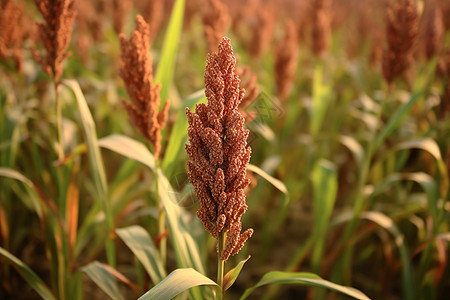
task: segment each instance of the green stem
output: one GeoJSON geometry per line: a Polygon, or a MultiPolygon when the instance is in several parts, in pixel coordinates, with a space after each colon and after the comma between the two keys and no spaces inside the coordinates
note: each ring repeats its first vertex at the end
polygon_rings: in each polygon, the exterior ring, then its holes
{"type": "MultiPolygon", "coordinates": [[[[384,109],[385,103],[389,101],[390,99],[391,88],[388,87],[386,99],[382,101],[380,109],[375,114],[377,122],[374,128],[371,132],[369,143],[365,152],[357,184],[356,195],[353,210],[353,214],[352,218],[345,228],[343,235],[342,242],[343,244],[347,243],[355,228],[364,206],[364,187],[367,182],[369,176],[372,158],[376,150],[377,133],[382,121],[381,122],[382,114],[384,109]]],[[[339,277],[344,276],[344,277],[349,276],[350,268],[346,268],[351,262],[353,247],[348,247],[338,264],[338,271],[334,274],[339,277]]]]}
{"type": "Polygon", "coordinates": [[[219,293],[217,298],[218,300],[222,300],[223,294],[223,284],[224,270],[224,266],[225,262],[221,259],[221,254],[223,250],[225,241],[226,234],[223,231],[219,233],[219,237],[218,241],[219,245],[218,258],[218,262],[217,281],[218,286],[219,284],[220,289],[220,293],[219,293]]]}
{"type": "Polygon", "coordinates": [[[163,266],[165,266],[167,254],[167,239],[164,237],[166,229],[166,219],[165,221],[166,215],[163,206],[161,205],[159,191],[159,175],[158,175],[160,164],[160,160],[156,160],[155,184],[155,191],[157,199],[158,205],[158,236],[160,237],[159,244],[159,250],[161,259],[163,266]]]}
{"type": "Polygon", "coordinates": [[[57,145],[58,159],[62,160],[64,156],[63,146],[62,127],[62,107],[61,100],[59,96],[58,89],[59,84],[55,82],[54,83],[54,87],[56,106],[56,121],[57,131],[58,141],[57,145]]]}

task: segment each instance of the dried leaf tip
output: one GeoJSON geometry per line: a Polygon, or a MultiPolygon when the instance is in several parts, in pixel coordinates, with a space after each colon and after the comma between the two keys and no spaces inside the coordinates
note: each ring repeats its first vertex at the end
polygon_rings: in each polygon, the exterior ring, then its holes
{"type": "Polygon", "coordinates": [[[247,209],[245,190],[250,181],[246,177],[246,167],[250,159],[251,149],[247,145],[248,130],[244,129],[244,118],[238,109],[245,91],[239,88],[240,79],[236,72],[236,57],[234,56],[230,40],[224,37],[219,45],[217,53],[208,54],[205,72],[205,92],[207,99],[207,104],[198,104],[194,113],[187,108],[186,110],[189,126],[188,130],[189,142],[186,146],[186,150],[189,157],[188,166],[189,170],[188,177],[193,186],[201,205],[197,213],[205,228],[216,240],[221,232],[226,234],[224,249],[220,254],[222,260],[226,261],[230,256],[238,253],[253,232],[251,228],[242,233],[241,217],[247,209]]]}
{"type": "Polygon", "coordinates": [[[158,158],[161,150],[161,130],[164,126],[167,120],[169,105],[169,101],[166,100],[162,110],[158,112],[160,104],[160,94],[159,96],[160,85],[155,85],[153,80],[152,59],[150,53],[149,32],[150,30],[148,25],[144,20],[142,16],[136,15],[136,28],[128,41],[124,33],[120,34],[121,59],[120,66],[120,75],[125,84],[127,92],[131,100],[131,104],[123,99],[123,103],[133,124],[139,129],[141,133],[149,142],[153,146],[155,158],[158,158]]]}

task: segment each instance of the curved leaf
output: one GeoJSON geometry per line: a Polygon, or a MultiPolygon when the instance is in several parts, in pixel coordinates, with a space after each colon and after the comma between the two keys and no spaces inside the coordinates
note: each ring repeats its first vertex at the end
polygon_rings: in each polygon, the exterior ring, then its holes
{"type": "Polygon", "coordinates": [[[225,291],[231,287],[233,285],[241,271],[245,263],[249,260],[251,256],[250,255],[245,259],[238,263],[238,265],[229,271],[227,273],[224,277],[223,280],[223,291],[225,291]]]}
{"type": "Polygon", "coordinates": [[[340,142],[351,151],[358,165],[361,166],[363,161],[364,155],[364,150],[360,143],[353,137],[348,135],[341,135],[340,138],[340,142]]]}
{"type": "Polygon", "coordinates": [[[441,194],[445,195],[448,190],[449,186],[449,181],[448,174],[445,162],[442,158],[440,150],[438,145],[436,141],[431,138],[424,138],[422,139],[409,141],[401,143],[395,146],[394,151],[397,150],[413,149],[414,148],[423,150],[427,152],[435,158],[440,174],[441,178],[441,194]]]}
{"type": "Polygon", "coordinates": [[[288,194],[288,191],[286,185],[281,181],[275,178],[268,174],[263,170],[256,166],[251,164],[247,164],[247,169],[259,175],[265,179],[270,183],[276,188],[286,195],[288,194]]]}
{"type": "Polygon", "coordinates": [[[175,253],[178,265],[185,268],[192,267],[204,274],[204,269],[201,260],[198,247],[191,235],[188,225],[183,218],[184,211],[183,208],[178,205],[177,193],[173,189],[169,182],[160,169],[158,169],[158,182],[160,194],[160,201],[164,208],[168,222],[170,237],[175,249],[175,253]]]}
{"type": "Polygon", "coordinates": [[[312,273],[300,272],[285,272],[273,271],[265,274],[259,282],[254,286],[246,290],[240,299],[242,300],[247,298],[256,288],[266,285],[271,284],[297,284],[327,288],[347,295],[357,299],[362,299],[366,300],[369,299],[366,295],[359,291],[353,288],[336,284],[329,281],[323,279],[317,275],[312,273]]]}
{"type": "Polygon", "coordinates": [[[0,246],[0,256],[6,259],[19,273],[27,282],[43,299],[48,300],[57,300],[52,293],[40,278],[26,265],[22,261],[12,254],[0,246]]]}
{"type": "Polygon", "coordinates": [[[103,265],[97,261],[95,261],[82,268],[82,271],[86,273],[109,297],[115,300],[119,300],[123,299],[120,293],[119,289],[118,284],[115,278],[104,265],[103,265]]]}
{"type": "Polygon", "coordinates": [[[402,263],[402,277],[403,282],[402,286],[403,290],[403,295],[404,299],[414,299],[414,288],[415,290],[412,268],[410,262],[410,256],[407,248],[405,242],[404,236],[397,227],[392,219],[382,213],[375,211],[369,211],[361,213],[361,218],[369,220],[377,224],[381,227],[385,229],[393,235],[395,243],[399,249],[399,251],[402,263]]]}
{"type": "Polygon", "coordinates": [[[0,166],[0,176],[3,177],[13,179],[20,181],[30,188],[33,192],[35,194],[31,197],[32,203],[32,204],[36,212],[40,219],[42,219],[43,215],[43,211],[41,205],[42,204],[38,201],[39,197],[38,196],[39,194],[33,182],[21,173],[15,170],[8,168],[1,168],[0,166]]]}
{"type": "Polygon", "coordinates": [[[117,234],[131,250],[136,256],[142,264],[146,270],[152,280],[155,284],[160,282],[165,276],[166,278],[166,273],[160,259],[159,253],[157,249],[149,235],[145,229],[139,226],[131,226],[126,228],[116,229],[117,234]]]}
{"type": "Polygon", "coordinates": [[[185,0],[177,0],[174,4],[169,23],[165,36],[161,55],[161,59],[158,64],[158,68],[155,77],[155,82],[162,84],[160,92],[161,101],[161,105],[167,100],[169,88],[172,82],[176,59],[183,22],[185,0]]]}
{"type": "Polygon", "coordinates": [[[99,146],[110,150],[139,162],[147,166],[154,171],[155,168],[155,160],[153,154],[151,154],[147,147],[142,143],[126,136],[119,134],[113,134],[99,139],[99,146]]]}
{"type": "MultiPolygon", "coordinates": [[[[163,158],[162,167],[166,175],[170,178],[173,174],[174,165],[181,150],[186,142],[187,136],[188,123],[187,118],[183,109],[179,109],[177,116],[176,121],[171,132],[169,140],[166,151],[163,158]]],[[[194,104],[200,103],[205,98],[204,89],[202,89],[194,93],[187,97],[187,99],[183,101],[183,104],[191,109],[196,105],[194,104]]]]}
{"type": "MultiPolygon", "coordinates": [[[[108,196],[108,187],[104,165],[99,146],[96,130],[96,126],[82,91],[79,84],[76,80],[63,80],[63,83],[71,89],[77,102],[80,113],[85,141],[87,146],[89,163],[97,194],[96,197],[101,201],[103,210],[104,212],[108,231],[112,231],[114,227],[114,223],[109,201],[108,196]]],[[[111,240],[107,239],[105,243],[106,250],[109,264],[115,265],[115,251],[114,246],[111,240]]]]}
{"type": "Polygon", "coordinates": [[[377,137],[374,148],[375,150],[379,148],[379,147],[390,133],[400,124],[402,120],[405,116],[410,110],[414,103],[418,100],[420,95],[421,95],[421,92],[418,92],[411,97],[409,101],[398,110],[395,113],[389,120],[389,121],[377,137]]]}
{"type": "Polygon", "coordinates": [[[210,285],[216,287],[219,293],[219,286],[215,282],[191,268],[184,268],[175,270],[170,274],[162,281],[146,293],[139,298],[139,300],[169,300],[184,291],[196,286],[206,285],[210,285]]]}

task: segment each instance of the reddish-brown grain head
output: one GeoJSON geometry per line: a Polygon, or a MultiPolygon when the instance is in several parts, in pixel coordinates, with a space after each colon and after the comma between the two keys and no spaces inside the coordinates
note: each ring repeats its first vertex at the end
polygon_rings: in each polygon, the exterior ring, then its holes
{"type": "Polygon", "coordinates": [[[245,92],[239,88],[239,77],[236,73],[236,58],[233,53],[230,40],[224,37],[219,45],[218,52],[208,55],[205,73],[205,94],[207,98],[207,104],[198,104],[194,113],[186,109],[189,126],[188,130],[189,142],[186,146],[186,150],[189,157],[188,166],[189,170],[188,177],[193,186],[201,205],[197,213],[204,226],[214,237],[218,238],[220,232],[226,232],[225,246],[221,254],[221,259],[225,261],[240,250],[245,242],[252,235],[253,230],[249,229],[241,233],[242,228],[240,219],[247,209],[244,189],[250,183],[246,176],[246,166],[249,162],[251,150],[247,145],[248,130],[244,130],[244,119],[238,108],[245,92]]]}

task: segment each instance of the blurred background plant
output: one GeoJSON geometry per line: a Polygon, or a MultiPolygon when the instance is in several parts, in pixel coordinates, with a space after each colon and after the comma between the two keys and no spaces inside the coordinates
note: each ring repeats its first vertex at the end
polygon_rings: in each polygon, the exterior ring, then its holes
{"type": "MultiPolygon", "coordinates": [[[[450,98],[450,2],[446,0],[330,0],[274,1],[270,0],[70,1],[38,1],[0,0],[0,209],[0,299],[63,299],[104,298],[105,292],[113,299],[136,298],[160,282],[176,268],[191,268],[214,279],[216,265],[215,244],[194,215],[199,205],[187,176],[185,147],[188,123],[183,109],[205,101],[203,75],[207,53],[215,50],[222,36],[230,36],[238,62],[238,72],[249,99],[239,108],[245,113],[252,155],[248,171],[252,182],[247,189],[248,210],[241,222],[256,231],[243,249],[227,263],[232,266],[252,255],[227,295],[231,300],[240,296],[269,271],[311,271],[335,283],[355,287],[373,299],[444,299],[450,292],[449,242],[450,98]],[[120,32],[131,37],[137,13],[149,24],[149,38],[154,84],[162,84],[159,93],[162,104],[170,100],[166,127],[161,130],[161,150],[157,161],[129,119],[121,99],[127,99],[126,86],[120,77],[120,32]],[[57,37],[58,31],[53,22],[65,23],[63,41],[57,37]],[[161,241],[167,241],[167,257],[161,258],[161,241]],[[48,21],[43,8],[54,10],[53,21],[48,21]],[[44,26],[51,36],[41,39],[44,26]],[[166,224],[161,228],[161,214],[166,224]]],[[[337,298],[337,293],[296,285],[275,285],[248,291],[254,299],[337,298]]],[[[214,289],[200,286],[178,296],[197,299],[213,297],[214,289]]]]}

